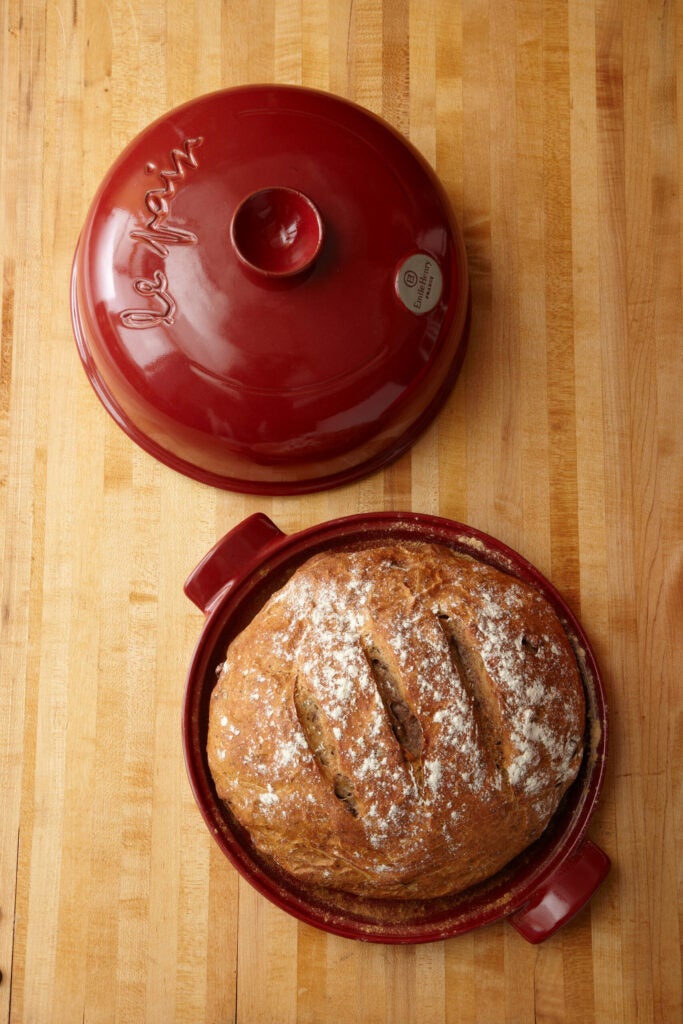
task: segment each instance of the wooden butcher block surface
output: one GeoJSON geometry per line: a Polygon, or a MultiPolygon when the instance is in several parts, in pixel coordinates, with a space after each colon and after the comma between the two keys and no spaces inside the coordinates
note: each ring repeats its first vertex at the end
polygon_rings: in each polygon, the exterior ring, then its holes
{"type": "Polygon", "coordinates": [[[0,511],[2,526],[2,665],[0,675],[0,1007],[1,1024],[201,1022],[499,1024],[674,1024],[681,1020],[681,576],[683,4],[653,0],[258,0],[182,3],[177,0],[0,0],[0,511]],[[445,941],[403,946],[361,943],[312,928],[272,905],[240,878],[213,841],[194,802],[184,766],[180,718],[186,671],[204,619],[182,592],[183,580],[219,537],[253,512],[264,511],[287,534],[346,513],[410,509],[465,522],[508,543],[551,579],[583,624],[602,670],[610,708],[610,750],[605,787],[587,834],[612,858],[612,871],[586,908],[545,944],[530,946],[505,920],[445,941]],[[304,84],[357,101],[403,132],[436,170],[462,226],[471,273],[472,327],[465,365],[441,413],[410,451],[381,472],[334,490],[288,498],[223,492],[180,475],[135,446],[104,410],[84,375],[72,334],[69,304],[71,261],[88,206],[102,177],[123,147],[155,117],[204,92],[254,82],[304,84]]]}

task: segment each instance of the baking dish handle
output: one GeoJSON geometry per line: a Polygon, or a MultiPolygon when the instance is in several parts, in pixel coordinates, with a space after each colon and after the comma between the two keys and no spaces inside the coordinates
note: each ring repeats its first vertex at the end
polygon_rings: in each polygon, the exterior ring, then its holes
{"type": "Polygon", "coordinates": [[[587,838],[570,857],[536,890],[520,909],[507,918],[518,932],[530,943],[537,944],[550,937],[576,914],[586,903],[604,880],[610,869],[610,858],[596,845],[587,838]]]}
{"type": "Polygon", "coordinates": [[[248,517],[230,531],[211,549],[188,577],[183,588],[186,595],[207,616],[218,601],[234,583],[237,578],[245,573],[259,556],[275,541],[286,535],[264,514],[257,513],[248,517]]]}

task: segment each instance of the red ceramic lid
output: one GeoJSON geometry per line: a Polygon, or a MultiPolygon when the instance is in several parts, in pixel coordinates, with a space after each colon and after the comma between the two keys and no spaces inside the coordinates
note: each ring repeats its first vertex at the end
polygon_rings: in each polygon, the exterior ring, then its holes
{"type": "Polygon", "coordinates": [[[79,350],[88,375],[103,404],[132,439],[162,461],[188,475],[219,487],[258,493],[301,493],[348,481],[380,467],[405,450],[435,414],[453,384],[464,355],[469,305],[467,266],[462,238],[438,179],[417,152],[384,122],[357,106],[331,95],[295,87],[262,85],[217,92],[188,103],[156,121],[130,144],[109,172],[94,199],[77,247],[72,284],[72,316],[79,350]]]}

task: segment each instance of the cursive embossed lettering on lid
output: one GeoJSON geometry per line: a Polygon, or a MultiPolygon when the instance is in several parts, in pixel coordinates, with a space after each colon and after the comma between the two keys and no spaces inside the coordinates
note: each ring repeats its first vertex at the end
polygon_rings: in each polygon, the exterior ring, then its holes
{"type": "MultiPolygon", "coordinates": [[[[162,184],[146,191],[144,195],[144,206],[150,215],[144,226],[130,231],[130,238],[147,246],[163,262],[169,256],[170,246],[196,244],[198,240],[195,233],[168,222],[171,204],[188,168],[196,168],[198,164],[194,151],[204,140],[200,137],[193,139],[185,139],[181,148],[174,148],[169,155],[169,169],[158,171],[155,164],[148,162],[144,170],[149,174],[157,174],[162,184]]],[[[140,330],[161,325],[171,326],[175,321],[176,303],[170,291],[166,275],[161,266],[152,273],[152,279],[138,278],[131,283],[137,295],[150,300],[149,304],[141,308],[127,308],[120,313],[120,320],[125,327],[140,330]]]]}
{"type": "Polygon", "coordinates": [[[212,485],[256,493],[300,493],[344,483],[379,469],[406,450],[439,410],[458,374],[465,354],[469,312],[469,285],[464,243],[446,195],[430,166],[392,127],[356,105],[329,94],[294,86],[245,86],[203,96],[161,117],[134,139],[108,172],[91,206],[78,243],[72,277],[72,317],[77,343],[88,377],[106,408],[132,439],[168,466],[212,485]]]}
{"type": "Polygon", "coordinates": [[[144,170],[149,174],[157,174],[162,184],[158,187],[148,189],[144,196],[144,205],[150,216],[144,227],[130,232],[131,239],[139,239],[162,257],[168,256],[170,245],[197,243],[197,237],[194,233],[167,223],[170,207],[177,190],[186,176],[186,170],[199,167],[195,151],[203,142],[202,138],[184,139],[181,148],[174,148],[169,155],[170,168],[158,172],[155,163],[147,163],[144,170]]]}

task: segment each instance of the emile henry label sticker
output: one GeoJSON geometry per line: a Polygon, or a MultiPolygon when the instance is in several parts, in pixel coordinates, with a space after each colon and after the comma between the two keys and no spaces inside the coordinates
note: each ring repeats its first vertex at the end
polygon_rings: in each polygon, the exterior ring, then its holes
{"type": "Polygon", "coordinates": [[[423,253],[415,253],[402,262],[398,270],[395,281],[396,293],[407,309],[417,315],[421,315],[429,312],[435,307],[441,297],[443,282],[441,270],[437,262],[433,257],[423,253]]]}

